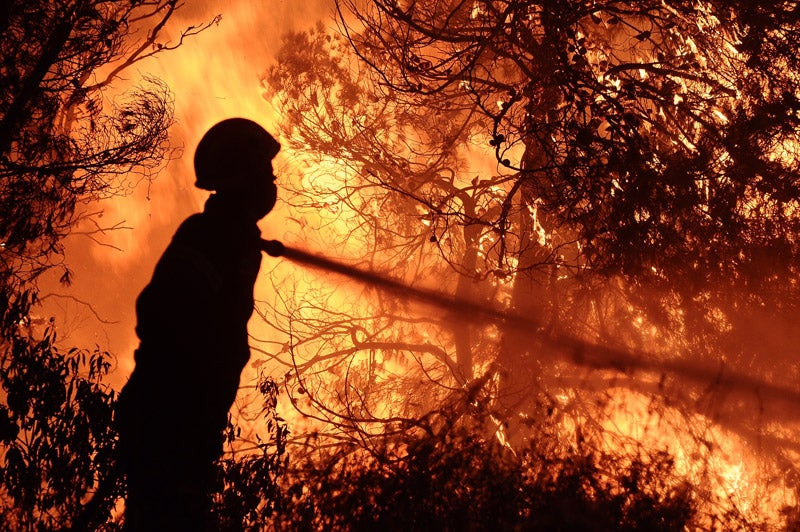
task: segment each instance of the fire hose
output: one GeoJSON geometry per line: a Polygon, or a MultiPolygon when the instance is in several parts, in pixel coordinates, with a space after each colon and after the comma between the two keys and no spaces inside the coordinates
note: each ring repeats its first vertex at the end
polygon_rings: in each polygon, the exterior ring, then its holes
{"type": "Polygon", "coordinates": [[[500,309],[481,303],[458,298],[442,292],[410,286],[398,280],[373,272],[360,269],[342,262],[287,246],[276,240],[262,240],[262,250],[272,257],[281,257],[301,265],[341,275],[404,298],[446,310],[451,314],[467,321],[482,323],[489,321],[503,328],[513,329],[529,335],[575,365],[592,368],[613,370],[628,374],[638,371],[678,376],[686,380],[703,385],[717,384],[753,392],[763,399],[771,399],[800,405],[800,391],[785,387],[773,385],[746,374],[693,361],[701,358],[696,356],[687,356],[680,359],[664,359],[652,353],[628,348],[603,345],[582,339],[566,331],[551,330],[547,331],[541,330],[530,318],[512,311],[500,309]]]}

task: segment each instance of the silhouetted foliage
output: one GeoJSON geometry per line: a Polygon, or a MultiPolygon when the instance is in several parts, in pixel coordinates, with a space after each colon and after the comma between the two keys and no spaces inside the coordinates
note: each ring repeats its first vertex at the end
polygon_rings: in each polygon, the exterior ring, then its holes
{"type": "MultiPolygon", "coordinates": [[[[111,367],[110,356],[104,352],[73,349],[63,353],[56,346],[56,331],[50,326],[36,343],[28,337],[18,336],[14,338],[0,365],[0,378],[5,394],[4,404],[0,406],[0,440],[3,448],[0,475],[0,522],[5,530],[51,530],[70,526],[82,513],[86,495],[91,494],[114,467],[115,432],[113,428],[112,417],[116,393],[102,382],[111,367]]],[[[121,486],[116,482],[107,486],[99,509],[108,515],[121,491],[121,486]]]]}
{"type": "Polygon", "coordinates": [[[276,412],[279,389],[271,378],[262,376],[257,385],[259,396],[263,403],[256,424],[256,434],[247,441],[241,441],[241,428],[230,423],[226,435],[229,454],[218,462],[216,491],[212,510],[219,530],[239,530],[264,529],[276,514],[283,511],[284,492],[280,483],[285,473],[289,459],[286,449],[289,432],[286,423],[276,412]]]}

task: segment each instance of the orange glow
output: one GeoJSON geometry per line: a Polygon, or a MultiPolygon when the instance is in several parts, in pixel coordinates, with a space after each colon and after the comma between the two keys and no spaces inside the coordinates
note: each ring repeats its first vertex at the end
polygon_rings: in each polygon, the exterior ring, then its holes
{"type": "MultiPolygon", "coordinates": [[[[174,145],[182,149],[153,183],[140,183],[131,195],[85,207],[89,211],[102,210],[106,231],[86,222],[67,240],[67,258],[76,271],[73,286],[44,288],[70,297],[48,299],[43,313],[55,313],[68,328],[62,339],[105,347],[119,356],[112,383],[119,389],[133,368],[135,298],[149,279],[156,261],[182,219],[201,209],[207,195],[193,187],[192,149],[209,126],[226,117],[248,116],[275,132],[282,120],[277,104],[264,101],[259,74],[274,60],[282,34],[292,29],[303,29],[329,14],[330,1],[256,3],[241,1],[199,3],[172,23],[179,27],[223,13],[222,23],[172,53],[160,56],[139,68],[165,80],[175,95],[177,126],[171,131],[174,145]],[[90,302],[101,323],[81,301],[90,302]]],[[[287,393],[281,396],[279,409],[295,436],[325,431],[341,411],[321,411],[324,405],[360,404],[359,425],[366,433],[380,433],[385,418],[419,415],[467,387],[458,374],[457,336],[463,332],[456,319],[426,307],[394,300],[362,285],[265,256],[255,292],[257,308],[249,325],[253,357],[241,380],[243,388],[234,407],[243,420],[254,419],[258,406],[252,387],[261,374],[273,375],[287,393]],[[333,322],[321,333],[310,324],[333,322]]],[[[778,433],[771,420],[780,419],[784,406],[760,405],[761,412],[734,411],[735,407],[710,405],[706,416],[697,405],[731,397],[752,405],[753,397],[739,397],[740,390],[702,390],[695,382],[661,386],[671,379],[644,372],[632,375],[614,374],[604,390],[568,372],[586,372],[603,383],[607,372],[571,365],[542,351],[541,387],[553,384],[555,410],[564,409],[573,402],[595,402],[607,450],[667,449],[674,453],[679,472],[695,482],[705,482],[716,504],[734,504],[745,512],[768,509],[776,514],[783,505],[797,504],[779,469],[771,463],[775,449],[758,447],[734,428],[737,415],[754,419],[757,433],[778,433]],[[653,413],[654,395],[664,402],[653,413]],[[637,385],[654,393],[636,393],[637,385]]],[[[302,190],[313,199],[301,207],[282,202],[261,224],[263,237],[357,263],[359,267],[389,274],[411,284],[455,294],[460,280],[432,243],[403,254],[371,240],[375,229],[360,218],[364,214],[381,219],[381,205],[364,203],[360,214],[342,202],[342,189],[361,178],[341,161],[331,159],[312,165],[285,147],[274,163],[280,187],[302,190]]],[[[476,376],[487,375],[486,389],[499,388],[500,372],[495,366],[505,332],[494,325],[465,327],[475,344],[472,366],[476,376]]],[[[476,177],[512,174],[500,167],[484,138],[477,138],[458,152],[454,182],[465,188],[476,177]]],[[[661,337],[656,326],[630,306],[625,310],[647,353],[688,353],[676,340],[683,330],[670,331],[672,338],[661,337]]],[[[499,275],[479,271],[488,281],[473,286],[498,308],[508,307],[516,273],[518,262],[514,257],[498,267],[499,275]]],[[[406,217],[434,237],[430,241],[457,254],[465,244],[439,227],[425,208],[418,204],[406,217]]],[[[603,302],[617,306],[612,285],[607,300],[588,303],[580,337],[601,338],[603,302]]],[[[527,207],[534,240],[543,247],[564,236],[546,230],[536,203],[527,207]]],[[[500,211],[511,180],[479,199],[476,212],[500,211]]],[[[499,237],[482,228],[476,243],[478,259],[493,258],[499,237]]],[[[498,425],[495,437],[510,449],[526,440],[498,425]]],[[[559,425],[564,434],[575,435],[583,409],[573,417],[565,414],[559,425]]],[[[797,157],[797,144],[788,141],[775,147],[775,158],[797,157]]],[[[724,108],[707,108],[710,118],[724,124],[730,120],[724,108]]],[[[800,431],[796,415],[781,426],[792,438],[800,431]]],[[[600,46],[588,55],[595,66],[608,59],[600,46]]],[[[723,328],[731,326],[722,310],[715,309],[714,320],[723,328]]],[[[598,81],[619,89],[619,79],[598,75],[598,81]]],[[[519,161],[523,149],[519,145],[505,155],[519,161]]],[[[689,135],[680,137],[687,149],[696,149],[689,135]]],[[[633,35],[621,30],[615,38],[628,42],[633,35]]],[[[569,244],[562,253],[570,254],[577,244],[569,244]]],[[[686,49],[697,46],[687,37],[686,49]]]]}
{"type": "Polygon", "coordinates": [[[665,449],[676,457],[676,472],[694,482],[702,483],[713,505],[738,508],[747,516],[754,518],[759,516],[768,518],[774,527],[780,526],[780,508],[796,504],[795,495],[786,474],[763,451],[734,432],[727,430],[714,419],[697,414],[688,415],[679,404],[664,411],[655,411],[652,398],[623,388],[607,390],[611,400],[604,406],[607,413],[604,424],[607,431],[606,444],[612,451],[627,447],[634,455],[637,449],[665,449]]]}

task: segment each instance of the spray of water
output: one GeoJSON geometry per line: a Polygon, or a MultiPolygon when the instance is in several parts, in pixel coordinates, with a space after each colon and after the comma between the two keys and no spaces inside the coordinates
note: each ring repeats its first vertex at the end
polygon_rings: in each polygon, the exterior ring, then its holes
{"type": "Polygon", "coordinates": [[[379,290],[445,310],[458,319],[483,324],[491,322],[505,329],[517,329],[527,334],[571,363],[586,367],[615,370],[629,375],[635,372],[644,372],[674,376],[686,382],[691,382],[705,386],[714,385],[756,394],[759,398],[800,405],[800,391],[773,385],[738,372],[691,362],[702,358],[686,356],[678,360],[660,360],[656,355],[642,351],[597,344],[582,339],[563,331],[542,331],[529,318],[511,311],[494,308],[488,305],[454,297],[441,292],[414,287],[386,276],[354,267],[345,263],[287,246],[276,240],[262,240],[262,250],[272,257],[282,257],[300,265],[338,274],[361,282],[379,290]]]}

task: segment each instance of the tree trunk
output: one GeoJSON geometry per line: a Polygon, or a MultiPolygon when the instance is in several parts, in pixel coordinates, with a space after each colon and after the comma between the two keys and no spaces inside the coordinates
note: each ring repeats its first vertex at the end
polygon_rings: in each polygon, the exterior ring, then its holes
{"type": "MultiPolygon", "coordinates": [[[[473,301],[475,297],[475,291],[476,281],[467,273],[476,271],[478,255],[478,249],[477,245],[480,232],[479,227],[474,225],[464,225],[463,232],[465,249],[464,254],[460,263],[465,273],[460,273],[455,293],[456,298],[462,300],[473,301]]],[[[458,373],[457,378],[462,385],[473,379],[473,349],[470,324],[463,320],[456,318],[452,322],[452,331],[454,338],[458,373]]]]}

